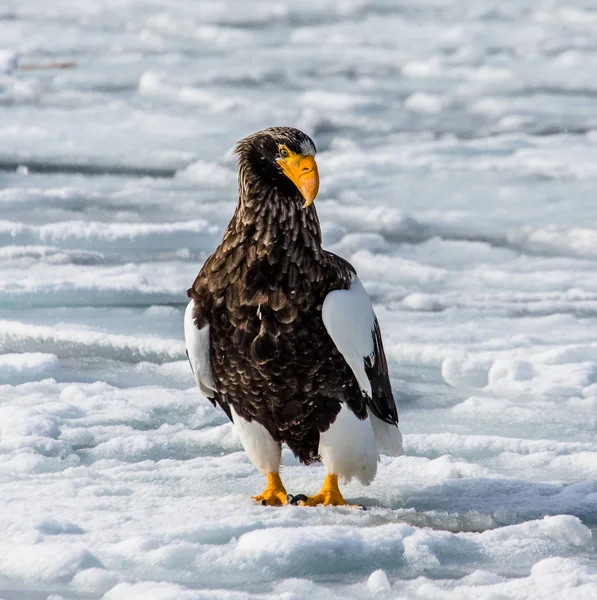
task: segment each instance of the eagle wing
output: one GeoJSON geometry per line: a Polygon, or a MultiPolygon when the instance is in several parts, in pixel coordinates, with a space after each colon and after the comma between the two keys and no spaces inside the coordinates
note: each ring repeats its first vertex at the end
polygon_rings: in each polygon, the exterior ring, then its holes
{"type": "Polygon", "coordinates": [[[201,392],[208,398],[213,399],[215,395],[216,388],[213,377],[210,353],[210,331],[209,324],[206,323],[199,327],[195,317],[196,307],[195,301],[192,299],[186,307],[184,319],[184,331],[187,356],[197,384],[201,392]]]}
{"type": "Polygon", "coordinates": [[[366,395],[369,412],[379,450],[391,455],[397,455],[402,453],[401,435],[398,429],[398,414],[390,383],[388,368],[382,341],[380,328],[369,297],[357,275],[353,272],[350,287],[346,289],[334,290],[326,295],[322,308],[322,319],[328,333],[339,351],[352,371],[362,391],[366,395]]]}

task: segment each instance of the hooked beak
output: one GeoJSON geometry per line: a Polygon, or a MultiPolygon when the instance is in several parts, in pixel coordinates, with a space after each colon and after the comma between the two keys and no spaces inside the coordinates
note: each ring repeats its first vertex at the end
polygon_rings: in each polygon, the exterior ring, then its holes
{"type": "Polygon", "coordinates": [[[278,164],[280,165],[284,173],[296,186],[305,200],[303,208],[310,206],[314,201],[317,195],[319,187],[319,178],[317,164],[313,156],[303,156],[291,153],[289,157],[277,159],[278,164]]]}

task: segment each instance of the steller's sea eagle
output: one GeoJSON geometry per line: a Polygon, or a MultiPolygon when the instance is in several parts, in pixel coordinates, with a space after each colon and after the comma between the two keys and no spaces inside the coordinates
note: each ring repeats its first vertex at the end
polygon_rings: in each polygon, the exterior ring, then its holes
{"type": "Polygon", "coordinates": [[[314,202],[320,184],[312,138],[293,127],[274,127],[253,134],[238,142],[239,202],[219,246],[204,264],[188,293],[191,299],[186,310],[184,324],[187,353],[197,383],[202,393],[229,416],[252,463],[268,478],[265,490],[253,498],[265,505],[281,505],[290,500],[280,478],[281,444],[285,443],[303,464],[322,460],[328,474],[319,493],[301,501],[301,505],[346,505],[338,486],[338,476],[346,480],[356,477],[367,486],[375,477],[380,452],[397,455],[402,452],[397,410],[392,392],[380,329],[368,296],[351,264],[323,248],[320,226],[314,202]]]}

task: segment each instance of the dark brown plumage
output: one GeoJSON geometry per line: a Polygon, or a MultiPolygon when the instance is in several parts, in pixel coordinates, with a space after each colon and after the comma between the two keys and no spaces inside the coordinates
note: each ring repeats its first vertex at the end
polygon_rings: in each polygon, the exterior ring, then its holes
{"type": "Polygon", "coordinates": [[[367,416],[367,407],[386,423],[397,423],[397,415],[378,326],[375,331],[375,357],[365,364],[372,387],[372,399],[363,393],[352,371],[327,332],[322,319],[322,304],[330,291],[349,288],[354,269],[348,262],[322,249],[320,225],[314,205],[303,208],[304,198],[295,185],[282,171],[276,160],[281,144],[297,155],[315,146],[308,136],[293,128],[272,128],[249,136],[237,144],[239,175],[239,202],[220,245],[205,263],[188,294],[195,302],[194,319],[198,329],[209,324],[211,365],[215,387],[213,400],[231,417],[230,407],[244,419],[262,424],[276,441],[285,442],[299,459],[307,464],[317,460],[320,433],[328,429],[340,410],[342,399],[361,420],[367,416]]]}

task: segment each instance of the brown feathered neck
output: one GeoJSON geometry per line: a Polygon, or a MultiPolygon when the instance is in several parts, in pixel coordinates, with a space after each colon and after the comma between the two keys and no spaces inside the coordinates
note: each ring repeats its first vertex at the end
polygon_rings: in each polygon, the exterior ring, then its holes
{"type": "Polygon", "coordinates": [[[239,199],[234,215],[224,234],[223,246],[237,246],[239,241],[245,245],[252,256],[261,257],[273,253],[268,262],[278,258],[295,262],[302,253],[308,253],[311,260],[319,261],[323,259],[321,229],[315,206],[303,207],[304,199],[296,187],[281,171],[277,165],[250,147],[238,150],[239,188],[239,199]]]}

